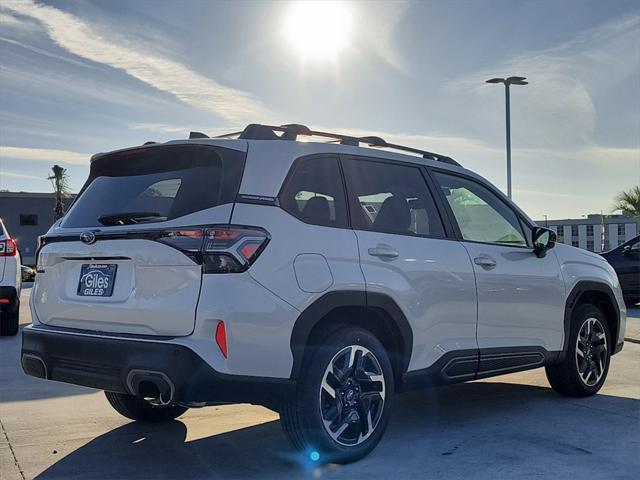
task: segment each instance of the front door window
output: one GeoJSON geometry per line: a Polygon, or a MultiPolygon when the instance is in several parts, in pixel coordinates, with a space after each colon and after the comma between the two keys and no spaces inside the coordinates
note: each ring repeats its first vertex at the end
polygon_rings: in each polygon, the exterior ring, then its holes
{"type": "Polygon", "coordinates": [[[526,247],[527,241],[517,216],[507,205],[488,189],[473,181],[457,176],[441,173],[436,173],[436,177],[452,210],[464,240],[477,242],[526,247]]]}

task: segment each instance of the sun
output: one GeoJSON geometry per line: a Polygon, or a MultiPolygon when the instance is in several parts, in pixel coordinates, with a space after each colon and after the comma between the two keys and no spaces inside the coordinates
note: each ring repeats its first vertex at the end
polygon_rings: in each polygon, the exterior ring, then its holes
{"type": "Polygon", "coordinates": [[[349,46],[352,32],[352,14],[351,9],[345,2],[325,0],[326,1],[302,1],[294,3],[287,13],[283,27],[283,34],[287,42],[300,56],[303,60],[316,61],[333,60],[349,46]]]}

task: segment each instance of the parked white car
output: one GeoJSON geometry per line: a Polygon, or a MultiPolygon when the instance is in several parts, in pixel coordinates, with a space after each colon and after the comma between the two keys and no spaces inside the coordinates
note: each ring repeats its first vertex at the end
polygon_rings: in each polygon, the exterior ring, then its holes
{"type": "Polygon", "coordinates": [[[20,291],[21,293],[21,260],[17,245],[14,239],[11,238],[1,219],[0,220],[0,336],[13,336],[17,334],[19,325],[20,291]]]}
{"type": "Polygon", "coordinates": [[[611,355],[622,349],[626,313],[616,273],[601,256],[555,242],[555,233],[536,224],[489,182],[443,155],[387,143],[378,137],[360,138],[312,131],[301,125],[276,126],[250,125],[241,133],[215,139],[193,133],[190,139],[136,147],[93,156],[89,178],[66,217],[55,224],[41,241],[31,301],[33,324],[23,330],[22,366],[29,375],[106,390],[107,401],[120,413],[135,420],[158,421],[176,418],[188,408],[223,403],[251,402],[280,411],[283,428],[295,446],[320,461],[347,462],[363,457],[376,446],[386,427],[395,393],[545,366],[550,385],[562,395],[593,396],[605,382],[611,355]],[[302,136],[330,139],[330,143],[296,140],[302,136]]]}

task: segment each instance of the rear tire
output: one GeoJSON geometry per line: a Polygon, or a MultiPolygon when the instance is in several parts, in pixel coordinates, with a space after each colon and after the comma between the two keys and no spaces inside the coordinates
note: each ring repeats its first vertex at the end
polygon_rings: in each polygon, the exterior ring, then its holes
{"type": "Polygon", "coordinates": [[[568,349],[562,362],[546,367],[546,374],[551,387],[557,392],[564,396],[579,397],[591,396],[597,393],[605,382],[609,367],[612,343],[607,322],[601,311],[593,305],[583,304],[576,307],[573,316],[570,329],[568,349]]]}
{"type": "Polygon", "coordinates": [[[104,391],[105,395],[110,405],[119,413],[125,417],[134,420],[144,422],[161,422],[173,420],[186,412],[189,408],[175,405],[162,406],[153,404],[141,397],[120,393],[104,391]]]}
{"type": "Polygon", "coordinates": [[[354,327],[343,327],[330,334],[309,352],[299,376],[296,395],[281,407],[280,413],[283,430],[295,447],[306,454],[313,461],[340,463],[349,463],[364,457],[373,450],[380,440],[387,426],[394,387],[393,371],[386,351],[378,339],[366,330],[354,327]]]}
{"type": "Polygon", "coordinates": [[[5,312],[0,315],[0,336],[16,336],[19,330],[19,308],[18,306],[14,312],[5,312]]]}

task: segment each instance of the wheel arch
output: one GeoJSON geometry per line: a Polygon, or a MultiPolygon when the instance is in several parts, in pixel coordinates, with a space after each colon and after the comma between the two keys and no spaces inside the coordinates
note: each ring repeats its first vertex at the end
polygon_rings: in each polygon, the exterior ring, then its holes
{"type": "Polygon", "coordinates": [[[620,310],[614,293],[611,287],[605,283],[590,281],[580,281],[573,288],[569,294],[565,304],[564,327],[564,338],[560,361],[568,351],[569,335],[573,313],[576,307],[581,304],[590,304],[599,308],[605,316],[611,334],[611,338],[609,347],[612,354],[615,352],[616,343],[618,338],[620,326],[620,310]]]}
{"type": "Polygon", "coordinates": [[[384,294],[350,290],[328,292],[317,299],[301,313],[295,323],[290,340],[290,346],[293,357],[293,363],[290,378],[295,380],[300,374],[307,349],[316,339],[327,334],[330,329],[346,325],[358,326],[370,331],[378,338],[388,351],[398,386],[402,374],[407,371],[413,347],[413,333],[404,313],[392,298],[384,294]]]}

